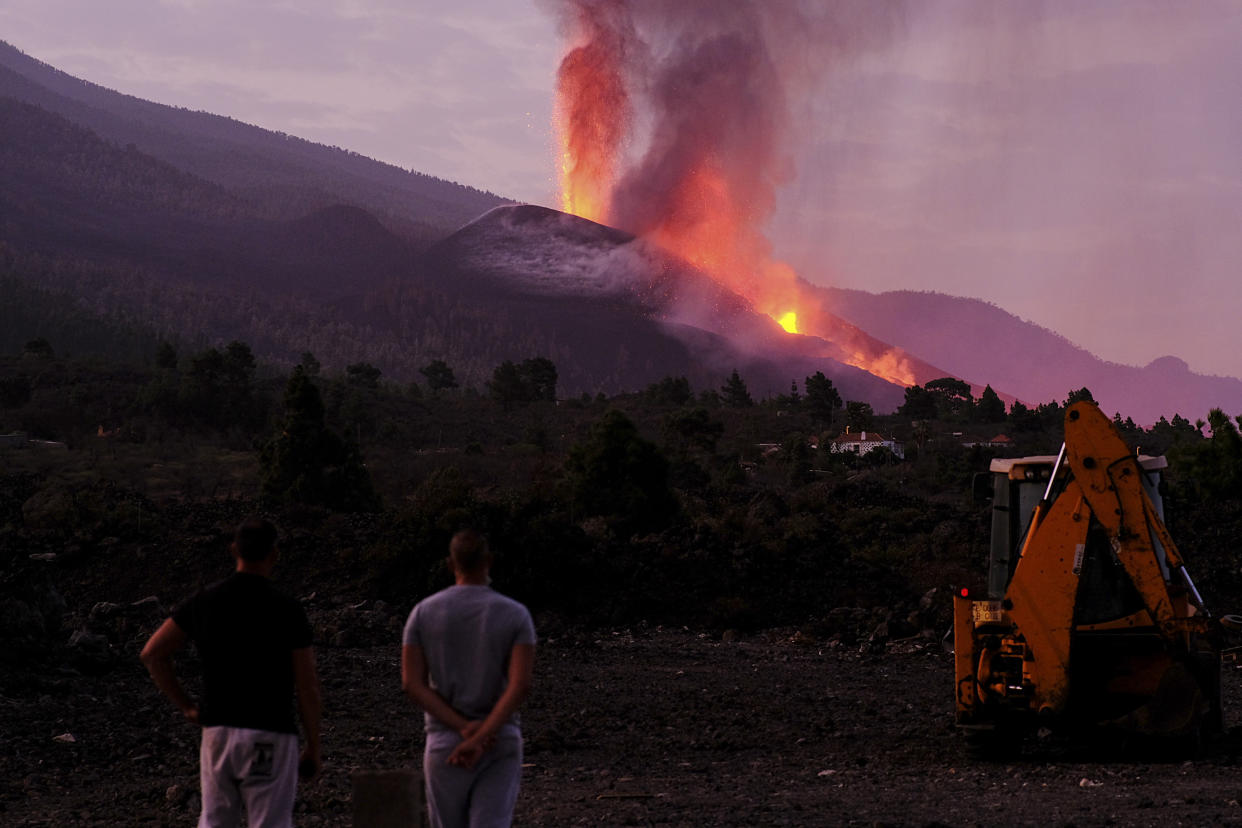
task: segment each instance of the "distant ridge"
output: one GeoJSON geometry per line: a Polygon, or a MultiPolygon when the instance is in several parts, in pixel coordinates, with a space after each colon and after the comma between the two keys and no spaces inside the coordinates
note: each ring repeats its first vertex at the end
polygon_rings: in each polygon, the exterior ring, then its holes
{"type": "Polygon", "coordinates": [[[1144,425],[1178,413],[1192,421],[1219,407],[1231,414],[1242,413],[1242,379],[1194,374],[1183,360],[1168,355],[1143,366],[1130,366],[1104,361],[1061,336],[987,302],[932,292],[899,291],[876,294],[837,288],[821,288],[834,311],[878,337],[913,352],[974,384],[991,383],[996,391],[1007,391],[1029,405],[1065,399],[1068,392],[1086,386],[1107,413],[1119,412],[1144,425]]]}

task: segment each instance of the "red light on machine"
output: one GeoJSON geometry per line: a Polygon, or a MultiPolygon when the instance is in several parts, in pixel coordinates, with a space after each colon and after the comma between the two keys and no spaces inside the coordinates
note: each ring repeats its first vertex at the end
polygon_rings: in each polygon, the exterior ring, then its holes
{"type": "Polygon", "coordinates": [[[969,598],[970,592],[968,588],[963,587],[960,591],[961,598],[969,598]]]}

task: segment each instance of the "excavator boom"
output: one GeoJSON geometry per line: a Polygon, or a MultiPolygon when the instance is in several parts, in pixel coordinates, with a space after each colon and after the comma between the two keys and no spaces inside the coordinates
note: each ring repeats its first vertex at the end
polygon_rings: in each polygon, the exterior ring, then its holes
{"type": "Polygon", "coordinates": [[[1144,465],[1094,403],[1081,401],[1066,408],[1064,455],[1048,474],[1046,457],[1009,461],[1009,474],[995,490],[1022,483],[1041,467],[1048,478],[1047,490],[1033,511],[1003,595],[979,600],[959,594],[955,614],[958,723],[967,728],[994,729],[1000,722],[1057,722],[1181,731],[1199,725],[1219,698],[1219,647],[1215,644],[1214,625],[1184,569],[1184,562],[1160,516],[1144,465]]]}

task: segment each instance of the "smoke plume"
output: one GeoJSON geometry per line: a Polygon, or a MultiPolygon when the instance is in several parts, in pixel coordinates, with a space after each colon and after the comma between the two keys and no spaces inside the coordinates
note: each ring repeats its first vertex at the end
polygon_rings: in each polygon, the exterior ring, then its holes
{"type": "Polygon", "coordinates": [[[802,318],[799,330],[829,338],[828,331],[807,330],[807,324],[827,317],[800,290],[793,270],[774,260],[765,231],[775,207],[777,189],[792,176],[792,140],[797,130],[789,102],[807,93],[834,65],[885,39],[900,21],[899,0],[841,0],[828,4],[782,0],[554,0],[569,48],[559,70],[557,109],[562,148],[562,207],[567,211],[629,231],[652,240],[703,269],[774,318],[802,318]]]}

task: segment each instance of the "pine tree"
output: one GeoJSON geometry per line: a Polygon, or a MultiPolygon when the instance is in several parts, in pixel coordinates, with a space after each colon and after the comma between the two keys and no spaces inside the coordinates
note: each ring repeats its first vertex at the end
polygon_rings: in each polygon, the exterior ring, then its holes
{"type": "Polygon", "coordinates": [[[458,384],[453,371],[444,360],[437,359],[422,367],[419,372],[426,378],[428,386],[433,393],[458,387],[458,384]]]}
{"type": "Polygon", "coordinates": [[[325,425],[323,400],[318,390],[300,365],[295,368],[286,387],[284,398],[284,419],[277,434],[262,449],[260,457],[263,496],[269,501],[315,505],[343,511],[373,511],[379,506],[369,475],[356,447],[345,442],[325,425]]]}
{"type": "Polygon", "coordinates": [[[804,385],[806,406],[815,420],[830,425],[835,417],[835,412],[841,409],[843,404],[840,394],[834,386],[831,380],[824,375],[822,371],[818,371],[811,376],[805,378],[804,385]]]}
{"type": "Polygon", "coordinates": [[[1004,420],[1006,415],[1005,407],[1003,402],[989,384],[984,389],[975,407],[975,420],[982,423],[998,423],[1004,420]]]}
{"type": "Polygon", "coordinates": [[[727,407],[748,407],[753,406],[754,402],[744,381],[735,368],[732,373],[721,389],[722,400],[727,407]]]}
{"type": "Polygon", "coordinates": [[[592,429],[585,441],[573,447],[566,462],[566,471],[574,503],[582,516],[606,516],[623,534],[664,528],[677,510],[677,502],[669,484],[669,464],[657,446],[641,436],[633,422],[620,411],[610,409],[592,429]]]}

